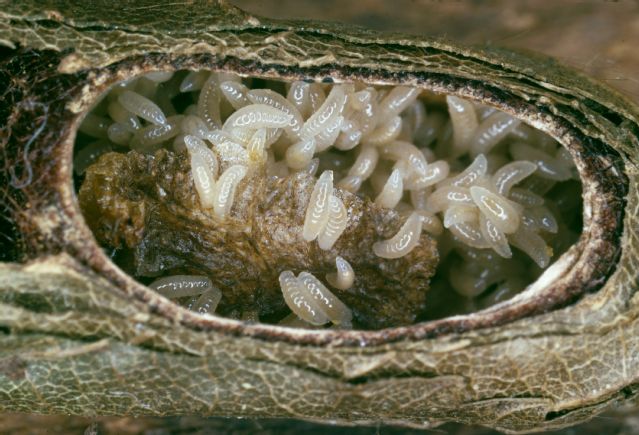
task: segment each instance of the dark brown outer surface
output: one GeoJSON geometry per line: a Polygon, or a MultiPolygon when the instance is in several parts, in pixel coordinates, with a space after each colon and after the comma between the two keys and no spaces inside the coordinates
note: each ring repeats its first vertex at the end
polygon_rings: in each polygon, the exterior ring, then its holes
{"type": "Polygon", "coordinates": [[[639,321],[634,295],[637,288],[637,108],[576,74],[568,73],[547,59],[532,59],[501,51],[460,48],[446,42],[384,36],[353,30],[314,31],[311,26],[272,24],[256,29],[260,21],[231,10],[223,17],[199,16],[185,4],[166,17],[143,10],[124,11],[118,23],[103,23],[92,10],[77,9],[73,20],[58,13],[27,13],[7,7],[0,17],[1,39],[22,45],[16,56],[3,61],[0,82],[7,91],[0,113],[3,125],[2,152],[10,204],[24,238],[18,249],[29,264],[7,263],[0,265],[0,403],[6,410],[100,414],[288,416],[339,420],[400,422],[427,427],[450,419],[516,431],[573,424],[617,403],[634,399],[639,369],[637,336],[639,321]],[[592,181],[586,198],[593,206],[593,232],[582,242],[610,261],[620,256],[616,267],[609,271],[607,262],[583,260],[573,273],[590,274],[593,293],[566,308],[506,323],[509,319],[553,307],[585,289],[565,287],[527,303],[469,318],[374,334],[281,331],[265,327],[244,328],[230,321],[201,321],[158,298],[112,268],[95,245],[78,212],[70,183],[69,155],[78,116],[117,74],[129,75],[145,64],[218,65],[274,76],[358,77],[384,83],[413,83],[486,101],[546,128],[580,155],[583,175],[592,181]],[[172,54],[138,57],[145,53],[170,50],[172,54]],[[114,63],[122,62],[105,70],[84,70],[114,63]],[[470,329],[501,323],[493,328],[470,329]],[[15,164],[15,177],[7,170],[15,164]]]}

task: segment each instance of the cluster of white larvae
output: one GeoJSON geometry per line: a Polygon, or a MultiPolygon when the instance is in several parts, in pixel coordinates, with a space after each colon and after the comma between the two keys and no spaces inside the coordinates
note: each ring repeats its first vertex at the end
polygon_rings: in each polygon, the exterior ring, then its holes
{"type": "MultiPolygon", "coordinates": [[[[415,87],[374,87],[361,84],[324,84],[292,81],[281,94],[272,89],[250,89],[251,80],[230,74],[199,71],[177,77],[170,73],[152,73],[114,88],[106,98],[106,114],[88,116],[80,130],[97,138],[107,138],[111,143],[97,142],[80,151],[76,158],[76,170],[81,172],[95,156],[117,145],[148,153],[165,146],[177,151],[188,149],[193,181],[202,206],[220,219],[230,217],[237,185],[248,173],[265,165],[267,176],[282,177],[299,170],[313,175],[322,169],[311,195],[304,222],[302,236],[309,243],[316,240],[321,249],[330,251],[350,221],[344,204],[334,193],[334,178],[339,189],[371,198],[379,207],[397,210],[406,220],[394,237],[374,243],[373,250],[377,256],[391,260],[405,255],[418,245],[423,230],[438,238],[447,230],[455,243],[479,249],[491,249],[504,258],[512,257],[511,244],[526,253],[540,268],[548,266],[552,253],[543,233],[556,233],[557,224],[542,195],[556,182],[576,177],[570,155],[553,140],[505,113],[452,96],[445,97],[448,115],[427,113],[423,98],[436,98],[415,87]],[[191,93],[194,103],[178,115],[170,100],[180,93],[191,93]]],[[[351,313],[315,276],[302,271],[297,278],[291,271],[281,271],[280,282],[286,303],[302,319],[316,326],[330,322],[348,326],[351,313]]],[[[337,273],[326,278],[331,286],[343,290],[350,288],[356,276],[346,260],[336,256],[337,273]]]]}

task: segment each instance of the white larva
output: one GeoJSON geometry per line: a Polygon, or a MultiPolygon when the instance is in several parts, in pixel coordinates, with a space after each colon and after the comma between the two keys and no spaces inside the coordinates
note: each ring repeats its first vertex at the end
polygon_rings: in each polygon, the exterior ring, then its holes
{"type": "Polygon", "coordinates": [[[186,115],[182,121],[181,125],[182,133],[190,135],[195,136],[201,139],[211,139],[210,133],[211,134],[203,120],[197,116],[193,115],[186,115]]]}
{"type": "Polygon", "coordinates": [[[203,88],[204,85],[209,77],[210,72],[206,71],[190,71],[184,78],[180,84],[179,89],[180,92],[190,92],[197,91],[203,88]]]}
{"type": "Polygon", "coordinates": [[[195,187],[198,194],[201,206],[206,209],[214,207],[215,197],[214,188],[218,170],[217,158],[211,150],[207,148],[203,141],[194,136],[186,135],[184,139],[185,144],[190,154],[191,171],[195,187]]]}
{"type": "Polygon", "coordinates": [[[310,84],[302,81],[296,81],[292,83],[287,95],[287,98],[299,112],[305,120],[311,113],[310,84]]]}
{"type": "Polygon", "coordinates": [[[206,291],[212,289],[212,282],[207,276],[187,275],[174,275],[160,278],[152,282],[149,287],[153,289],[160,294],[168,298],[173,299],[183,297],[199,295],[206,291]]]}
{"type": "Polygon", "coordinates": [[[344,118],[340,115],[335,118],[321,131],[314,137],[317,147],[316,151],[319,152],[323,151],[332,146],[335,142],[340,132],[340,128],[344,118]]]}
{"type": "Polygon", "coordinates": [[[415,102],[415,101],[421,92],[421,89],[413,87],[401,86],[397,86],[392,89],[383,99],[379,105],[379,112],[380,119],[389,119],[400,114],[405,109],[415,102]]]}
{"type": "Polygon", "coordinates": [[[547,207],[543,206],[538,206],[532,208],[528,210],[530,214],[534,219],[539,229],[553,234],[558,232],[558,224],[553,214],[547,207]]]}
{"type": "Polygon", "coordinates": [[[338,116],[340,116],[346,102],[346,96],[341,86],[334,86],[326,99],[316,112],[312,114],[308,120],[304,124],[301,131],[301,137],[304,139],[309,139],[314,137],[333,122],[338,116]]]}
{"type": "Polygon", "coordinates": [[[222,292],[216,287],[212,287],[212,288],[202,293],[197,299],[191,308],[192,310],[197,312],[200,314],[210,314],[214,313],[220,301],[222,296],[222,292]]]}
{"type": "Polygon", "coordinates": [[[388,178],[382,190],[374,201],[378,206],[388,208],[394,208],[400,201],[403,195],[403,180],[404,172],[399,168],[395,168],[388,178]]]}
{"type": "Polygon", "coordinates": [[[445,211],[444,216],[444,220],[443,224],[445,228],[449,228],[456,224],[467,222],[473,222],[477,221],[479,214],[477,207],[473,206],[465,205],[457,205],[449,208],[445,211]]]}
{"type": "Polygon", "coordinates": [[[312,159],[316,149],[316,142],[314,138],[302,140],[290,146],[285,153],[285,158],[289,167],[293,169],[301,169],[308,165],[312,159]]]}
{"type": "Polygon", "coordinates": [[[378,123],[379,118],[378,113],[377,91],[373,88],[370,87],[360,92],[369,92],[370,97],[367,101],[358,97],[358,101],[362,101],[363,107],[355,114],[355,118],[359,123],[362,134],[362,137],[366,137],[374,130],[378,123]]]}
{"type": "Polygon", "coordinates": [[[420,237],[422,230],[422,218],[416,213],[412,213],[407,219],[396,235],[390,239],[373,243],[373,252],[378,256],[387,259],[395,259],[400,258],[406,255],[416,247],[419,243],[420,237]]]}
{"type": "Polygon", "coordinates": [[[445,186],[438,189],[429,196],[426,200],[425,209],[434,213],[440,212],[445,210],[449,207],[455,205],[473,205],[473,199],[468,188],[452,186],[445,186]]]}
{"type": "Polygon", "coordinates": [[[118,96],[118,101],[122,106],[123,108],[153,124],[160,126],[167,124],[167,119],[159,106],[147,98],[137,93],[127,90],[126,90],[118,96]]]}
{"type": "Polygon", "coordinates": [[[222,219],[229,215],[234,201],[235,192],[238,185],[245,176],[247,172],[246,166],[240,165],[233,165],[224,171],[224,172],[220,177],[214,187],[214,196],[213,207],[215,215],[222,219]]]}
{"type": "Polygon", "coordinates": [[[540,196],[527,189],[519,188],[512,188],[509,193],[508,198],[515,202],[524,206],[530,207],[542,205],[544,201],[543,197],[540,196]]]}
{"type": "Polygon", "coordinates": [[[411,172],[415,175],[420,176],[426,176],[428,164],[424,155],[414,144],[404,141],[398,141],[398,140],[379,148],[380,153],[383,157],[399,161],[403,161],[407,162],[411,172]]]}
{"type": "Polygon", "coordinates": [[[552,256],[552,250],[539,235],[532,231],[522,228],[507,237],[511,244],[524,252],[541,268],[547,267],[552,256]]]}
{"type": "Polygon", "coordinates": [[[164,141],[171,139],[179,133],[183,115],[175,115],[167,119],[164,125],[149,125],[137,131],[130,142],[130,147],[135,150],[145,153],[151,153],[158,149],[164,141]]]}
{"type": "Polygon", "coordinates": [[[155,72],[150,72],[145,74],[145,78],[154,82],[158,83],[162,83],[167,81],[171,79],[172,78],[174,73],[171,71],[153,71],[155,72]]]}
{"type": "Polygon", "coordinates": [[[477,180],[485,175],[487,171],[487,159],[483,154],[479,154],[467,168],[459,174],[446,181],[445,184],[461,187],[468,187],[474,184],[477,180]]]}
{"type": "Polygon", "coordinates": [[[247,97],[250,101],[256,104],[263,104],[271,106],[291,116],[289,123],[284,129],[291,140],[296,141],[301,138],[301,131],[304,121],[298,109],[289,101],[281,95],[269,89],[256,89],[248,92],[247,97]]]}
{"type": "Polygon", "coordinates": [[[131,133],[141,128],[141,124],[138,118],[134,114],[127,110],[115,99],[114,101],[110,102],[107,108],[107,111],[110,117],[115,121],[127,127],[127,128],[131,133]]]}
{"type": "Polygon", "coordinates": [[[413,190],[409,191],[410,201],[413,207],[417,210],[426,210],[427,205],[427,198],[431,192],[430,187],[425,189],[417,190],[413,190]]]}
{"type": "Polygon", "coordinates": [[[266,128],[261,128],[256,131],[251,138],[247,146],[247,151],[250,159],[255,162],[262,162],[266,160],[266,152],[265,148],[267,132],[266,128]]]}
{"type": "Polygon", "coordinates": [[[316,301],[302,286],[298,279],[292,272],[287,270],[280,273],[279,280],[285,302],[294,313],[303,320],[313,325],[322,325],[329,322],[329,318],[324,312],[320,310],[316,301]]]}
{"type": "Polygon", "coordinates": [[[453,224],[448,228],[451,232],[458,240],[467,245],[476,248],[487,248],[491,246],[488,243],[484,238],[480,230],[478,220],[473,221],[461,222],[453,224]]]}
{"type": "Polygon", "coordinates": [[[446,99],[451,122],[453,129],[453,146],[456,155],[468,151],[469,147],[470,141],[478,126],[477,116],[474,105],[470,102],[454,96],[447,96],[446,99]]]}
{"type": "Polygon", "coordinates": [[[246,97],[249,91],[247,87],[241,83],[233,81],[225,81],[220,84],[220,88],[222,92],[233,108],[237,110],[251,103],[251,101],[246,97]]]}
{"type": "Polygon", "coordinates": [[[518,228],[520,219],[518,211],[513,206],[507,199],[483,187],[477,186],[471,186],[470,193],[474,202],[485,216],[492,221],[497,228],[507,234],[514,233],[518,228]]]}
{"type": "Polygon", "coordinates": [[[443,229],[442,223],[438,217],[431,213],[425,210],[414,210],[415,213],[419,215],[422,221],[422,230],[437,236],[443,233],[443,229]]]}
{"type": "Polygon", "coordinates": [[[471,149],[474,155],[481,153],[487,153],[512,131],[515,127],[519,125],[521,121],[503,112],[495,112],[482,121],[478,127],[471,141],[471,149]]]}
{"type": "Polygon", "coordinates": [[[330,197],[333,192],[333,171],[327,170],[322,173],[315,185],[311,194],[308,207],[305,216],[302,236],[307,241],[312,241],[318,236],[328,221],[330,209],[329,206],[330,197]]]}
{"type": "Polygon", "coordinates": [[[352,193],[356,193],[360,189],[362,184],[365,181],[361,177],[354,175],[348,175],[343,178],[337,183],[337,187],[343,190],[348,191],[352,193]]]}
{"type": "Polygon", "coordinates": [[[396,116],[391,118],[376,128],[366,136],[365,136],[363,141],[366,145],[379,146],[386,144],[395,140],[400,134],[402,126],[402,120],[400,116],[396,116]]]}
{"type": "Polygon", "coordinates": [[[379,160],[379,153],[375,147],[369,146],[364,146],[358,155],[358,156],[348,172],[348,176],[354,176],[359,177],[362,181],[367,179],[373,172],[379,160]]]}
{"type": "Polygon", "coordinates": [[[425,175],[413,175],[407,178],[405,185],[406,189],[411,190],[421,190],[425,188],[436,184],[442,181],[448,176],[450,169],[448,162],[442,160],[437,161],[427,165],[425,175]]]}
{"type": "Polygon", "coordinates": [[[326,280],[331,286],[340,290],[348,290],[353,286],[355,278],[355,274],[353,269],[349,262],[340,256],[336,256],[335,262],[336,264],[336,273],[330,273],[326,275],[326,280]]]}
{"type": "Polygon", "coordinates": [[[107,133],[109,140],[116,144],[121,145],[127,145],[132,137],[132,134],[127,127],[122,124],[116,122],[110,125],[107,131],[107,133]]]}
{"type": "Polygon", "coordinates": [[[537,164],[523,160],[517,160],[503,166],[492,175],[492,180],[499,194],[504,195],[508,195],[512,187],[533,173],[537,170],[537,164]]]}
{"type": "Polygon", "coordinates": [[[570,168],[550,155],[525,143],[518,142],[510,145],[510,152],[513,157],[518,160],[528,160],[536,164],[538,169],[536,173],[537,176],[556,181],[564,181],[570,179],[572,175],[570,168]]]}
{"type": "Polygon", "coordinates": [[[359,124],[353,120],[344,120],[341,126],[341,131],[335,141],[335,148],[340,150],[345,151],[352,149],[359,144],[362,134],[359,128],[359,124]]]}
{"type": "Polygon", "coordinates": [[[501,256],[505,258],[510,258],[513,256],[505,234],[495,226],[491,220],[487,218],[484,214],[480,214],[479,219],[479,225],[482,236],[495,251],[501,256]]]}
{"type": "Polygon", "coordinates": [[[330,250],[348,225],[348,214],[342,200],[333,195],[329,196],[329,210],[328,219],[326,224],[318,236],[318,244],[321,250],[330,250]]]}
{"type": "Polygon", "coordinates": [[[300,170],[301,171],[306,173],[310,175],[315,175],[317,171],[319,168],[319,162],[320,164],[319,158],[315,158],[310,161],[308,165],[300,170]]]}
{"type": "Polygon", "coordinates": [[[285,128],[290,122],[293,117],[276,108],[263,104],[251,104],[236,111],[228,117],[223,126],[223,130],[228,131],[234,128],[246,128],[250,129],[269,128],[285,128]]]}
{"type": "Polygon", "coordinates": [[[221,125],[220,103],[221,99],[218,80],[215,74],[211,74],[204,84],[198,98],[197,107],[197,114],[205,123],[209,130],[219,129],[221,125]]]}
{"type": "Polygon", "coordinates": [[[309,89],[310,111],[309,117],[314,113],[318,112],[324,103],[326,101],[327,97],[323,89],[321,84],[317,83],[311,83],[309,89]]]}
{"type": "Polygon", "coordinates": [[[307,272],[301,272],[298,277],[298,282],[303,292],[307,292],[314,300],[321,311],[335,324],[339,325],[344,323],[349,324],[352,319],[352,315],[351,310],[344,305],[321,281],[311,274],[307,272]]]}

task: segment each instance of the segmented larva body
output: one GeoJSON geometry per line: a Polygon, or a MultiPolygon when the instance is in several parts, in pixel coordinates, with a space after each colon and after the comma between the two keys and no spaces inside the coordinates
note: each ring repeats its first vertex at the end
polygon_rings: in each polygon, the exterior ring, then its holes
{"type": "Polygon", "coordinates": [[[396,235],[390,239],[373,244],[373,250],[376,256],[388,259],[394,259],[399,258],[407,254],[411,251],[418,245],[422,229],[422,218],[416,213],[412,213],[407,219],[396,235]]]}
{"type": "Polygon", "coordinates": [[[127,145],[132,137],[132,134],[126,126],[117,122],[110,125],[107,131],[107,135],[109,140],[114,143],[120,145],[127,145]]]}
{"type": "Polygon", "coordinates": [[[392,171],[379,195],[375,198],[375,204],[379,205],[380,207],[393,208],[399,203],[403,194],[403,182],[404,172],[399,168],[397,168],[392,171]]]}
{"type": "Polygon", "coordinates": [[[165,82],[169,80],[173,77],[174,73],[171,71],[153,71],[155,72],[150,72],[145,75],[145,78],[152,81],[157,83],[161,83],[165,82]]]}
{"type": "Polygon", "coordinates": [[[306,292],[312,296],[320,310],[324,312],[331,322],[338,325],[345,323],[349,323],[352,319],[352,313],[331,291],[314,276],[307,272],[301,272],[298,277],[299,286],[306,292]]]}
{"type": "Polygon", "coordinates": [[[212,287],[212,288],[203,292],[195,301],[190,309],[200,314],[210,314],[214,313],[222,297],[222,293],[217,287],[212,287]]]}
{"type": "Polygon", "coordinates": [[[107,113],[115,122],[120,124],[126,127],[128,131],[133,132],[141,128],[141,124],[138,118],[130,111],[126,109],[116,100],[110,102],[107,108],[107,113]]]}
{"type": "Polygon", "coordinates": [[[401,117],[395,116],[378,127],[365,137],[365,144],[373,146],[379,146],[390,142],[398,138],[401,131],[402,123],[401,117]]]}
{"type": "Polygon", "coordinates": [[[521,160],[521,161],[512,162],[501,167],[492,177],[492,181],[496,187],[498,193],[502,195],[508,195],[513,185],[517,184],[527,177],[533,174],[537,169],[537,165],[528,161],[521,160]]]}
{"type": "Polygon", "coordinates": [[[416,100],[421,92],[421,89],[412,87],[398,86],[390,91],[384,98],[379,105],[379,115],[381,119],[389,119],[398,115],[416,100]]]}
{"type": "Polygon", "coordinates": [[[198,91],[203,88],[204,85],[211,74],[209,71],[189,71],[182,81],[179,86],[179,91],[184,93],[189,92],[198,91]]]}
{"type": "Polygon", "coordinates": [[[330,273],[326,275],[326,280],[331,286],[340,290],[347,290],[353,286],[355,279],[355,274],[353,269],[349,262],[340,256],[336,256],[335,262],[336,264],[336,273],[330,273]]]}
{"type": "Polygon", "coordinates": [[[166,124],[167,120],[163,112],[155,103],[139,94],[128,90],[126,90],[120,94],[117,101],[122,105],[123,108],[145,120],[156,125],[161,126],[166,124]]]}
{"type": "Polygon", "coordinates": [[[160,278],[152,282],[148,287],[152,288],[160,294],[168,298],[173,299],[183,297],[200,295],[200,294],[213,288],[211,280],[207,276],[187,275],[174,275],[160,278]]]}
{"type": "Polygon", "coordinates": [[[471,138],[478,126],[477,114],[474,105],[470,102],[454,96],[447,96],[446,98],[448,109],[453,129],[453,145],[455,154],[461,154],[469,150],[471,138]]]}
{"type": "Polygon", "coordinates": [[[310,84],[302,81],[294,81],[291,85],[287,94],[287,98],[299,112],[304,119],[308,118],[311,112],[310,88],[310,84]]]}
{"type": "Polygon", "coordinates": [[[315,240],[319,235],[325,226],[329,218],[330,208],[329,204],[330,198],[333,192],[333,171],[324,171],[319,178],[314,187],[310,198],[309,205],[306,212],[303,228],[303,238],[307,241],[315,240]]]}
{"type": "Polygon", "coordinates": [[[234,128],[250,129],[269,128],[283,128],[289,124],[292,116],[280,110],[264,104],[251,104],[240,109],[233,113],[224,123],[223,129],[227,131],[234,128]]]}
{"type": "Polygon", "coordinates": [[[318,239],[318,244],[321,250],[330,250],[339,237],[344,231],[348,224],[348,214],[342,200],[333,195],[329,196],[329,206],[328,219],[324,227],[319,234],[318,239]]]}
{"type": "Polygon", "coordinates": [[[288,125],[283,127],[289,136],[290,139],[294,141],[301,139],[301,129],[304,122],[302,116],[295,106],[283,96],[271,90],[266,89],[250,90],[247,95],[247,97],[250,101],[256,104],[264,104],[275,108],[285,113],[291,117],[288,125]]]}
{"type": "Polygon", "coordinates": [[[200,93],[197,104],[197,114],[205,123],[207,127],[211,130],[220,128],[222,124],[221,122],[220,105],[221,95],[220,95],[218,78],[215,74],[211,74],[205,82],[200,93]]]}
{"type": "Polygon", "coordinates": [[[473,200],[483,214],[500,230],[506,233],[512,233],[516,231],[519,225],[519,213],[508,200],[498,195],[483,187],[477,186],[472,186],[469,190],[473,200]]]}
{"type": "Polygon", "coordinates": [[[288,148],[285,155],[286,161],[289,167],[293,169],[301,169],[308,165],[312,159],[316,149],[316,141],[314,137],[309,139],[301,140],[288,148]]]}
{"type": "Polygon", "coordinates": [[[263,162],[266,158],[266,153],[265,149],[266,145],[267,130],[265,128],[261,128],[256,131],[251,138],[247,146],[247,150],[249,157],[252,161],[263,162]]]}
{"type": "Polygon", "coordinates": [[[297,278],[291,271],[283,271],[279,277],[280,284],[284,297],[285,301],[291,310],[299,317],[303,320],[314,325],[322,325],[331,322],[338,325],[343,324],[350,325],[352,318],[352,313],[335,295],[314,276],[307,272],[301,272],[297,278]]]}
{"type": "Polygon", "coordinates": [[[343,90],[340,86],[336,86],[331,91],[329,95],[319,108],[317,110],[304,124],[301,131],[301,135],[302,139],[309,139],[314,137],[331,124],[339,116],[340,116],[346,101],[346,96],[343,90]]]}
{"type": "Polygon", "coordinates": [[[408,177],[405,184],[406,189],[411,190],[421,190],[434,185],[444,180],[448,175],[450,171],[449,164],[445,161],[440,160],[427,165],[424,175],[419,174],[408,177]]]}
{"type": "Polygon", "coordinates": [[[130,142],[131,148],[142,152],[155,151],[163,142],[172,138],[179,134],[179,125],[181,124],[183,117],[182,115],[176,115],[165,120],[164,124],[160,125],[149,125],[137,131],[130,142]]]}
{"type": "Polygon", "coordinates": [[[313,325],[323,325],[329,322],[329,317],[321,310],[316,302],[314,297],[309,294],[300,284],[297,277],[290,271],[283,271],[279,276],[279,281],[285,302],[291,310],[301,319],[313,325]]]}
{"type": "Polygon", "coordinates": [[[538,170],[537,175],[556,181],[564,181],[570,179],[572,176],[569,166],[544,152],[524,143],[517,142],[512,144],[510,147],[510,152],[515,159],[525,159],[531,161],[536,165],[538,170]]]}
{"type": "Polygon", "coordinates": [[[222,92],[233,108],[237,110],[251,103],[247,95],[249,91],[247,87],[240,83],[233,81],[225,81],[220,84],[220,88],[222,92]]]}
{"type": "Polygon", "coordinates": [[[513,129],[519,125],[521,121],[503,112],[495,112],[482,121],[478,127],[471,141],[471,150],[473,154],[486,153],[490,151],[496,144],[507,136],[513,129]]]}
{"type": "Polygon", "coordinates": [[[483,154],[479,154],[473,161],[464,171],[448,180],[447,180],[445,184],[461,187],[467,187],[471,185],[486,174],[487,168],[487,159],[483,154]]]}
{"type": "Polygon", "coordinates": [[[219,166],[215,155],[205,144],[202,140],[194,136],[187,135],[183,138],[191,157],[191,170],[194,182],[202,207],[206,209],[214,207],[215,201],[215,181],[218,174],[219,166]]]}
{"type": "Polygon", "coordinates": [[[247,167],[240,165],[234,165],[225,170],[223,174],[219,178],[214,187],[213,196],[213,208],[215,215],[220,218],[224,218],[230,213],[234,200],[235,192],[238,185],[245,176],[247,172],[247,167]]]}
{"type": "Polygon", "coordinates": [[[340,115],[327,122],[326,128],[320,131],[317,135],[313,136],[315,140],[317,146],[316,151],[320,152],[325,150],[334,144],[340,132],[340,128],[343,122],[344,117],[340,115]]]}

